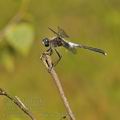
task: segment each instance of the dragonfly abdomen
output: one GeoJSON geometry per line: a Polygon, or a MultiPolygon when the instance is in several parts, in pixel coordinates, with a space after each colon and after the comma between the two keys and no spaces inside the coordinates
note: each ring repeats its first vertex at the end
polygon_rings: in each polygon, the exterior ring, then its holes
{"type": "Polygon", "coordinates": [[[100,53],[104,55],[108,55],[107,54],[104,50],[97,48],[87,46],[83,45],[79,45],[80,48],[88,49],[89,50],[100,53]]]}

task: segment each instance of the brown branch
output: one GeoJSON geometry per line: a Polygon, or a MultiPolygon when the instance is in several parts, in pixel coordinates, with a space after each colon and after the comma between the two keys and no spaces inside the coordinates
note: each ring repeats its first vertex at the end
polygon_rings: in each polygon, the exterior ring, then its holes
{"type": "Polygon", "coordinates": [[[17,96],[13,97],[8,94],[7,92],[0,88],[0,95],[7,97],[9,99],[21,109],[25,114],[31,118],[31,120],[36,120],[28,109],[23,103],[17,96]]]}
{"type": "Polygon", "coordinates": [[[67,112],[69,116],[70,120],[76,120],[74,115],[72,111],[68,102],[67,97],[66,97],[62,87],[61,83],[55,70],[54,71],[54,67],[52,67],[52,62],[51,58],[48,54],[44,53],[40,56],[42,57],[40,57],[44,64],[50,74],[54,81],[56,86],[57,86],[60,96],[63,102],[67,112]]]}

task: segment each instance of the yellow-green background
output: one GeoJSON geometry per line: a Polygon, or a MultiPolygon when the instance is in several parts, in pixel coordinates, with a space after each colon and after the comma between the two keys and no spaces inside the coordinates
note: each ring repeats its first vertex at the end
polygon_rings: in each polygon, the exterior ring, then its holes
{"type": "MultiPolygon", "coordinates": [[[[9,72],[4,69],[5,68],[0,66],[0,87],[8,91],[11,95],[15,96],[15,95],[19,96],[24,103],[28,106],[33,113],[37,120],[60,120],[62,116],[66,114],[65,110],[54,83],[39,58],[41,54],[45,49],[41,42],[44,37],[50,37],[54,35],[48,30],[48,27],[51,27],[55,29],[59,26],[63,28],[69,34],[70,40],[74,42],[81,43],[101,48],[107,51],[108,55],[106,57],[99,54],[79,49],[78,54],[74,55],[69,52],[66,52],[65,48],[59,50],[63,57],[59,64],[57,65],[56,70],[60,78],[66,94],[72,109],[73,110],[77,120],[120,120],[120,1],[118,0],[31,0],[29,4],[29,8],[27,12],[32,15],[31,19],[34,19],[32,23],[35,29],[35,40],[30,52],[27,57],[18,56],[15,60],[15,68],[14,72],[9,72]]],[[[0,99],[0,120],[28,120],[29,118],[7,99],[6,99],[1,96],[0,99]]],[[[14,16],[19,8],[21,1],[19,0],[0,0],[0,30],[4,29],[9,20],[14,16]]]]}

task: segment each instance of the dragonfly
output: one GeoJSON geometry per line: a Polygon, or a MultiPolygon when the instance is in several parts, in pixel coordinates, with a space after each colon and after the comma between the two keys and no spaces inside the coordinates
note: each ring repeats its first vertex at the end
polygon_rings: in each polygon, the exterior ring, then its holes
{"type": "Polygon", "coordinates": [[[55,62],[54,62],[53,66],[56,66],[58,64],[62,57],[60,53],[58,52],[57,48],[59,47],[63,47],[75,54],[77,50],[77,48],[81,48],[96,52],[104,55],[107,55],[107,53],[103,50],[99,48],[96,48],[88,46],[81,44],[71,42],[65,39],[69,38],[69,36],[67,34],[62,28],[58,27],[58,31],[57,32],[52,29],[49,27],[47,28],[55,34],[55,37],[49,38],[47,38],[47,37],[42,40],[43,45],[46,47],[48,47],[48,49],[46,51],[47,54],[51,56],[53,53],[54,50],[58,57],[58,60],[55,62]]]}

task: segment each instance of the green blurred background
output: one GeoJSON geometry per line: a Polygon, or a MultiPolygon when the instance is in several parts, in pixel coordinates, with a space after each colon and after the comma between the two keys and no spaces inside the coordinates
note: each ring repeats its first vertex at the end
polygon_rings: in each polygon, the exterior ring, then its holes
{"type": "MultiPolygon", "coordinates": [[[[120,52],[120,1],[118,0],[76,0],[33,0],[25,2],[29,5],[23,5],[23,12],[27,12],[22,19],[22,23],[27,23],[31,25],[34,31],[30,34],[34,34],[34,40],[31,44],[29,48],[29,52],[24,55],[17,51],[15,47],[8,42],[9,36],[0,39],[0,59],[2,59],[2,62],[0,62],[0,87],[8,91],[11,95],[15,96],[15,95],[19,96],[24,103],[28,106],[33,113],[37,120],[60,120],[63,115],[67,115],[55,85],[39,58],[41,54],[45,49],[41,42],[44,37],[51,37],[54,35],[47,29],[50,27],[56,30],[57,26],[59,26],[65,30],[69,35],[71,41],[88,45],[96,47],[101,48],[107,51],[108,56],[102,56],[102,55],[85,50],[79,49],[78,54],[74,55],[64,49],[59,48],[59,50],[63,57],[59,64],[57,65],[56,70],[60,78],[66,94],[72,109],[73,110],[77,120],[120,120],[120,52]],[[26,10],[26,6],[28,7],[26,10]]],[[[11,18],[16,15],[22,3],[22,0],[0,0],[0,30],[4,32],[4,29],[7,25],[11,18]]],[[[0,120],[28,120],[27,116],[8,100],[0,96],[0,120]]],[[[20,44],[24,46],[24,42],[20,44]]]]}

